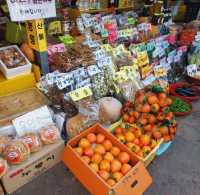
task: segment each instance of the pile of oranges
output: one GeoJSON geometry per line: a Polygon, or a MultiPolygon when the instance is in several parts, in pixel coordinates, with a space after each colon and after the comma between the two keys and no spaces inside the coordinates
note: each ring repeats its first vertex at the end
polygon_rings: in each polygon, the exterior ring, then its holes
{"type": "Polygon", "coordinates": [[[92,169],[94,171],[110,186],[114,186],[118,181],[132,169],[130,162],[131,159],[129,154],[126,152],[120,150],[120,148],[112,144],[113,143],[102,134],[100,133],[97,134],[93,133],[89,133],[88,135],[80,140],[78,144],[74,149],[81,157],[92,169]]]}

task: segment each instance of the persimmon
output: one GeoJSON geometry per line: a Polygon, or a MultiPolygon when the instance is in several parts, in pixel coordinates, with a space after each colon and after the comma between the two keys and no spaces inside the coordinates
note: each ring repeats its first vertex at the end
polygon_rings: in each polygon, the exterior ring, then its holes
{"type": "Polygon", "coordinates": [[[159,139],[163,136],[162,135],[160,131],[153,131],[153,137],[158,140],[159,139]]]}
{"type": "Polygon", "coordinates": [[[162,107],[162,108],[167,106],[168,104],[167,105],[167,100],[165,99],[160,99],[159,102],[160,107],[162,107]]]}
{"type": "Polygon", "coordinates": [[[106,153],[103,158],[106,160],[109,160],[107,161],[112,162],[114,158],[114,157],[111,152],[106,152],[106,153]]]}
{"type": "Polygon", "coordinates": [[[123,132],[123,128],[119,126],[119,128],[118,126],[115,130],[115,134],[121,134],[123,132]]]}
{"type": "Polygon", "coordinates": [[[82,156],[82,158],[87,164],[90,163],[90,158],[87,156],[82,156]]]}
{"type": "Polygon", "coordinates": [[[155,103],[157,104],[152,104],[151,106],[151,110],[153,113],[157,113],[158,112],[160,108],[159,104],[155,103]]]}
{"type": "Polygon", "coordinates": [[[126,175],[132,168],[132,166],[128,164],[127,165],[126,163],[122,165],[121,169],[121,173],[124,175],[126,175]]]}
{"type": "Polygon", "coordinates": [[[173,102],[171,98],[168,97],[166,100],[168,106],[170,106],[172,103],[173,102]]]}
{"type": "Polygon", "coordinates": [[[146,118],[141,118],[143,117],[139,118],[138,122],[142,125],[146,125],[148,122],[146,118]]]}
{"type": "Polygon", "coordinates": [[[136,129],[138,130],[135,130],[134,134],[136,138],[139,138],[142,134],[142,133],[141,129],[136,129]]]}
{"type": "Polygon", "coordinates": [[[164,93],[159,93],[158,96],[159,99],[166,99],[167,97],[168,96],[164,93]]]}
{"type": "Polygon", "coordinates": [[[128,114],[124,114],[123,117],[122,117],[124,122],[129,122],[129,115],[128,114]]]}
{"type": "Polygon", "coordinates": [[[104,147],[100,144],[97,144],[94,149],[94,152],[97,153],[101,154],[102,155],[106,153],[106,151],[104,147]]]}
{"type": "Polygon", "coordinates": [[[104,160],[101,161],[99,166],[100,170],[108,171],[109,172],[111,167],[110,164],[110,162],[109,161],[104,159],[104,160]]]}
{"type": "Polygon", "coordinates": [[[100,177],[106,181],[106,179],[107,181],[110,176],[110,173],[106,171],[102,170],[99,170],[98,173],[100,177]]]}
{"type": "Polygon", "coordinates": [[[145,146],[150,144],[150,136],[146,135],[142,135],[140,138],[140,143],[144,146],[145,146]]]}
{"type": "Polygon", "coordinates": [[[143,127],[146,132],[153,130],[152,129],[152,128],[151,124],[148,124],[143,127]]]}
{"type": "Polygon", "coordinates": [[[79,147],[83,148],[87,148],[90,147],[90,143],[86,138],[82,138],[79,142],[78,146],[79,144],[79,147]]]}
{"type": "Polygon", "coordinates": [[[140,140],[137,138],[134,139],[134,144],[139,145],[140,144],[140,140]]]}
{"type": "Polygon", "coordinates": [[[121,152],[118,156],[118,160],[122,163],[128,163],[130,160],[130,155],[126,152],[121,152]]]}
{"type": "Polygon", "coordinates": [[[146,134],[147,135],[151,138],[153,134],[153,132],[151,131],[147,131],[149,132],[145,132],[146,134]]]}
{"type": "Polygon", "coordinates": [[[132,142],[135,138],[134,132],[133,134],[131,131],[129,131],[124,134],[124,135],[126,142],[132,142]]]}
{"type": "Polygon", "coordinates": [[[105,136],[104,135],[99,133],[100,134],[97,134],[96,138],[96,142],[97,144],[101,144],[105,139],[105,136]]]}
{"type": "Polygon", "coordinates": [[[124,175],[120,172],[116,172],[112,174],[113,179],[114,179],[118,182],[123,176],[124,175]]]}
{"type": "Polygon", "coordinates": [[[114,146],[110,149],[112,150],[110,151],[114,157],[118,156],[120,152],[120,149],[118,147],[114,146]]]}
{"type": "Polygon", "coordinates": [[[84,155],[89,156],[87,157],[92,157],[92,156],[94,153],[93,148],[89,147],[87,148],[85,148],[84,151],[84,155]]]}
{"type": "Polygon", "coordinates": [[[171,120],[172,119],[174,115],[173,112],[168,112],[167,117],[171,120]]]}
{"type": "Polygon", "coordinates": [[[102,144],[106,151],[110,151],[112,147],[112,142],[109,140],[105,140],[102,144]]]}
{"type": "Polygon", "coordinates": [[[87,136],[87,140],[91,143],[97,142],[96,141],[96,135],[93,133],[89,133],[87,136]]]}
{"type": "Polygon", "coordinates": [[[163,121],[165,119],[165,115],[161,112],[159,112],[157,116],[157,118],[159,121],[163,121]]]}
{"type": "Polygon", "coordinates": [[[171,139],[170,135],[166,134],[168,135],[164,135],[163,137],[165,142],[167,142],[171,141],[171,139]]]}
{"type": "Polygon", "coordinates": [[[157,103],[158,103],[159,100],[158,99],[155,95],[152,95],[148,97],[148,103],[151,105],[157,103]]]}
{"type": "Polygon", "coordinates": [[[122,166],[121,162],[118,160],[114,159],[111,163],[111,169],[112,173],[114,173],[120,171],[122,166]]]}
{"type": "Polygon", "coordinates": [[[81,156],[83,153],[83,148],[79,147],[74,148],[74,150],[81,156]]]}
{"type": "Polygon", "coordinates": [[[171,134],[175,134],[176,132],[176,128],[174,127],[169,127],[169,130],[171,134]]]}
{"type": "Polygon", "coordinates": [[[98,154],[100,153],[96,153],[92,156],[91,161],[94,163],[99,164],[102,160],[102,155],[98,154]]]}
{"type": "Polygon", "coordinates": [[[135,118],[132,116],[130,116],[127,122],[131,124],[133,124],[135,122],[135,118]]]}
{"type": "Polygon", "coordinates": [[[95,163],[90,163],[89,166],[94,170],[92,171],[98,172],[99,170],[99,166],[95,163]]]}
{"type": "Polygon", "coordinates": [[[142,106],[142,104],[136,104],[135,108],[137,112],[141,112],[142,106]]]}
{"type": "Polygon", "coordinates": [[[135,111],[133,111],[133,116],[137,119],[138,119],[140,115],[139,112],[135,111]]]}
{"type": "Polygon", "coordinates": [[[159,127],[161,128],[159,129],[163,136],[164,135],[168,135],[169,131],[167,126],[161,126],[163,127],[159,127]]]}
{"type": "Polygon", "coordinates": [[[151,109],[150,105],[146,103],[146,104],[143,105],[141,109],[141,112],[144,113],[149,113],[151,109]]]}
{"type": "Polygon", "coordinates": [[[148,119],[148,120],[150,124],[154,124],[155,123],[157,119],[156,118],[153,114],[149,114],[148,119]]]}
{"type": "Polygon", "coordinates": [[[111,187],[115,185],[116,184],[115,180],[111,179],[108,179],[107,182],[107,184],[111,186],[111,187]]]}
{"type": "Polygon", "coordinates": [[[125,135],[119,134],[115,136],[118,138],[117,139],[122,143],[125,143],[126,141],[126,140],[124,136],[125,135]]]}

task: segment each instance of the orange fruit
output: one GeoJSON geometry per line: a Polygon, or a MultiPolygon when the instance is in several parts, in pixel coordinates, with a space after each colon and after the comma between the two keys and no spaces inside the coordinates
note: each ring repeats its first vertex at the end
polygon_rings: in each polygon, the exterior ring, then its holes
{"type": "Polygon", "coordinates": [[[126,152],[121,152],[118,156],[118,160],[122,163],[128,163],[130,160],[130,155],[126,152]]]}
{"type": "Polygon", "coordinates": [[[131,170],[132,166],[128,164],[127,165],[126,163],[122,165],[121,170],[121,172],[124,176],[126,174],[131,170]]]}
{"type": "Polygon", "coordinates": [[[161,128],[159,129],[163,136],[164,135],[168,135],[169,131],[168,127],[166,126],[161,126],[163,127],[159,127],[161,128]]]}
{"type": "Polygon", "coordinates": [[[151,105],[155,103],[158,103],[158,98],[154,95],[152,95],[148,97],[148,103],[151,105]]]}
{"type": "Polygon", "coordinates": [[[153,131],[153,137],[156,139],[160,139],[162,136],[161,132],[159,131],[153,131]]]}
{"type": "Polygon", "coordinates": [[[140,143],[140,140],[137,138],[136,137],[133,143],[137,145],[141,144],[140,143]]]}
{"type": "Polygon", "coordinates": [[[159,104],[155,103],[157,104],[152,104],[151,106],[151,110],[153,113],[157,113],[160,109],[160,108],[159,104]]]}
{"type": "Polygon", "coordinates": [[[97,144],[95,147],[94,151],[95,153],[99,153],[100,155],[104,155],[106,152],[105,148],[100,144],[97,144]]]}
{"type": "Polygon", "coordinates": [[[167,101],[167,104],[169,107],[172,103],[173,102],[171,98],[168,97],[166,101],[167,101]]]}
{"type": "Polygon", "coordinates": [[[115,159],[111,162],[111,169],[112,173],[119,172],[121,168],[122,165],[120,161],[115,159]]]}
{"type": "Polygon", "coordinates": [[[163,99],[167,98],[167,95],[164,93],[159,93],[158,97],[159,99],[163,99]]]}
{"type": "Polygon", "coordinates": [[[83,148],[79,147],[74,148],[74,150],[81,156],[83,153],[83,148]]]}
{"type": "Polygon", "coordinates": [[[101,171],[102,170],[109,172],[111,167],[110,164],[110,162],[109,161],[104,159],[104,160],[101,161],[99,166],[101,171]]]}
{"type": "Polygon", "coordinates": [[[107,182],[107,184],[111,186],[111,187],[115,185],[116,184],[115,180],[111,179],[108,179],[107,182]]]}
{"type": "Polygon", "coordinates": [[[154,124],[156,121],[156,117],[152,114],[150,114],[148,118],[148,120],[150,124],[154,124]]]}
{"type": "Polygon", "coordinates": [[[148,132],[152,130],[152,128],[151,124],[148,124],[143,127],[146,132],[148,132]]]}
{"type": "Polygon", "coordinates": [[[149,145],[151,140],[150,141],[150,136],[146,135],[142,135],[140,138],[140,142],[142,146],[143,145],[144,146],[149,145]]]}
{"type": "Polygon", "coordinates": [[[87,148],[90,147],[90,143],[86,138],[82,138],[79,142],[78,146],[79,144],[79,147],[83,148],[87,148]]]}
{"type": "Polygon", "coordinates": [[[98,172],[99,170],[99,166],[95,163],[90,163],[89,165],[92,169],[93,171],[98,172]]]}
{"type": "Polygon", "coordinates": [[[103,170],[99,170],[98,172],[99,176],[105,180],[109,180],[108,179],[110,176],[109,172],[103,170]]]}
{"type": "Polygon", "coordinates": [[[110,149],[112,150],[110,151],[114,157],[118,156],[120,152],[120,149],[118,147],[114,146],[110,149]]]}
{"type": "Polygon", "coordinates": [[[115,134],[122,134],[123,130],[123,128],[119,126],[119,128],[118,126],[115,130],[115,134]]]}
{"type": "Polygon", "coordinates": [[[134,141],[135,137],[135,136],[131,131],[127,131],[129,132],[126,132],[124,136],[126,140],[126,142],[130,142],[134,141]]]}
{"type": "Polygon", "coordinates": [[[99,153],[95,153],[92,157],[91,160],[92,162],[98,164],[102,161],[102,157],[99,153]]]}
{"type": "Polygon", "coordinates": [[[106,153],[103,158],[106,160],[109,160],[107,161],[112,162],[114,158],[114,157],[111,152],[106,152],[106,153]]]}
{"type": "Polygon", "coordinates": [[[105,140],[102,144],[104,147],[106,151],[110,151],[112,147],[112,142],[109,140],[105,140]]]}
{"type": "Polygon", "coordinates": [[[82,157],[83,159],[87,164],[90,163],[90,158],[88,156],[84,156],[82,157]]]}
{"type": "Polygon", "coordinates": [[[116,172],[112,174],[113,179],[114,179],[118,182],[123,176],[124,175],[120,172],[116,172]]]}
{"type": "Polygon", "coordinates": [[[89,156],[87,157],[91,157],[94,153],[93,149],[90,147],[86,148],[84,150],[84,155],[89,156]]]}
{"type": "Polygon", "coordinates": [[[129,120],[129,115],[128,114],[124,114],[123,117],[122,117],[124,122],[128,122],[129,120]]]}
{"type": "Polygon", "coordinates": [[[141,109],[141,112],[144,113],[149,113],[151,109],[150,105],[148,104],[144,104],[141,109]]]}
{"type": "Polygon", "coordinates": [[[128,123],[133,124],[135,122],[135,118],[132,116],[130,116],[128,120],[128,123]]]}
{"type": "Polygon", "coordinates": [[[99,133],[100,134],[97,134],[96,138],[96,142],[97,144],[101,144],[105,139],[105,136],[104,135],[99,133]]]}
{"type": "Polygon", "coordinates": [[[134,134],[136,138],[139,138],[142,134],[142,133],[141,129],[136,129],[138,130],[135,130],[134,134]]]}
{"type": "Polygon", "coordinates": [[[87,136],[87,140],[91,143],[97,142],[96,141],[96,135],[93,133],[89,133],[87,136]]]}

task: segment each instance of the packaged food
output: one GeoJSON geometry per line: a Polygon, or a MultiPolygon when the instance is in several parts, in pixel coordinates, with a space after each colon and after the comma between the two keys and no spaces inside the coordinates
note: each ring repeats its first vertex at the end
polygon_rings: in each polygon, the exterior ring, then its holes
{"type": "Polygon", "coordinates": [[[23,142],[27,144],[29,148],[31,153],[36,152],[40,150],[42,146],[41,140],[40,140],[39,136],[33,133],[28,133],[30,134],[27,134],[22,137],[21,138],[23,142]]]}
{"type": "Polygon", "coordinates": [[[11,137],[2,135],[0,137],[0,154],[2,154],[7,144],[11,141],[11,137]]]}
{"type": "Polygon", "coordinates": [[[55,143],[59,138],[59,131],[57,127],[53,124],[52,124],[50,125],[49,125],[46,127],[41,128],[39,131],[41,140],[42,140],[43,144],[45,144],[46,145],[55,143]]]}
{"type": "Polygon", "coordinates": [[[9,164],[14,165],[19,164],[23,162],[28,159],[28,158],[30,154],[30,150],[27,144],[20,140],[15,140],[11,142],[6,146],[6,147],[4,151],[4,157],[7,161],[9,164]]]}
{"type": "Polygon", "coordinates": [[[8,166],[6,160],[5,160],[1,158],[0,159],[0,178],[5,174],[8,168],[8,166]]]}

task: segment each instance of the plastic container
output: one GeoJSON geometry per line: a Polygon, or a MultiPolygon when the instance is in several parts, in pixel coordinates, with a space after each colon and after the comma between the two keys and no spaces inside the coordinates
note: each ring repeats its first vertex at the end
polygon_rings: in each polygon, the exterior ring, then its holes
{"type": "Polygon", "coordinates": [[[8,46],[0,48],[0,51],[5,50],[10,48],[14,48],[25,58],[26,64],[22,66],[20,66],[13,68],[7,68],[7,66],[3,63],[1,59],[0,60],[0,69],[4,75],[7,79],[10,79],[17,76],[31,73],[32,65],[21,51],[18,46],[14,45],[10,46],[8,46]]]}

